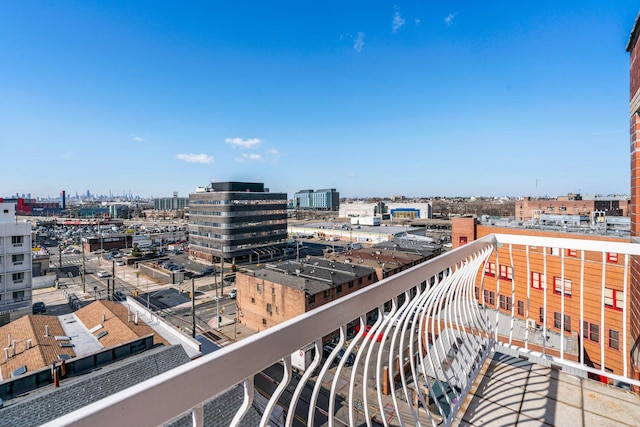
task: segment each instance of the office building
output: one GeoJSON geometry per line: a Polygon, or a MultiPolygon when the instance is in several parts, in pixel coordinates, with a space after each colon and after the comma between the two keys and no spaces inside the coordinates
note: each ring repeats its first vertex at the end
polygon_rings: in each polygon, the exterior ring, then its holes
{"type": "Polygon", "coordinates": [[[339,193],[334,189],[320,189],[318,190],[301,190],[294,194],[293,207],[302,210],[309,209],[331,211],[339,211],[339,193]]]}
{"type": "Polygon", "coordinates": [[[17,222],[16,215],[16,207],[14,203],[0,203],[0,313],[7,313],[20,309],[30,307],[32,298],[32,267],[31,244],[31,223],[17,222]]]}
{"type": "Polygon", "coordinates": [[[217,262],[222,258],[230,260],[239,258],[251,260],[260,259],[266,260],[283,253],[286,245],[287,233],[287,193],[271,193],[260,183],[232,182],[216,182],[205,188],[199,188],[197,192],[189,195],[189,248],[192,256],[210,262],[217,262]]]}

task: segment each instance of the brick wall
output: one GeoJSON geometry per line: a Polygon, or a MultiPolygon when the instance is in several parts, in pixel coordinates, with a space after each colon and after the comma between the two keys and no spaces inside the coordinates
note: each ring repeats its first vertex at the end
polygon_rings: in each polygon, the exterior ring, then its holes
{"type": "MultiPolygon", "coordinates": [[[[638,28],[634,28],[631,42],[629,46],[630,56],[630,143],[631,193],[631,202],[629,208],[631,223],[631,242],[640,244],[640,222],[638,205],[640,201],[640,151],[637,143],[640,136],[640,118],[638,112],[640,108],[640,48],[635,39],[638,28]]],[[[631,310],[630,330],[632,365],[635,377],[640,379],[640,375],[638,371],[640,364],[640,258],[632,257],[631,264],[630,301],[631,310]]]]}
{"type": "Polygon", "coordinates": [[[471,217],[458,217],[452,219],[452,247],[456,248],[462,245],[470,242],[476,239],[476,222],[475,218],[471,217]]]}

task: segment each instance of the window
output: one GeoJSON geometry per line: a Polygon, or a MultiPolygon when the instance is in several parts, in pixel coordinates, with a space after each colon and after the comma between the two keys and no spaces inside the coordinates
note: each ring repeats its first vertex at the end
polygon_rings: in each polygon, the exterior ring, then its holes
{"type": "MultiPolygon", "coordinates": [[[[560,329],[562,325],[561,324],[562,316],[560,312],[554,312],[554,328],[559,329],[560,329]]],[[[564,331],[569,332],[571,332],[571,317],[565,314],[564,319],[564,331]]]]}
{"type": "Polygon", "coordinates": [[[577,257],[577,250],[573,249],[567,249],[566,254],[566,256],[573,257],[577,257]]]}
{"type": "Polygon", "coordinates": [[[613,308],[613,309],[622,311],[624,304],[624,292],[608,288],[604,288],[604,303],[605,307],[613,308]]]}
{"type": "Polygon", "coordinates": [[[21,245],[23,242],[23,236],[12,236],[12,244],[15,245],[21,245]]]}
{"type": "Polygon", "coordinates": [[[13,255],[12,256],[12,262],[15,266],[17,264],[22,264],[22,263],[24,260],[24,254],[15,254],[13,255]]]}
{"type": "Polygon", "coordinates": [[[459,244],[466,244],[467,242],[467,237],[465,236],[460,236],[459,240],[459,244]]]}
{"type": "Polygon", "coordinates": [[[513,278],[513,270],[512,266],[500,265],[500,277],[501,279],[512,280],[513,278]]]}
{"type": "Polygon", "coordinates": [[[524,316],[524,301],[520,300],[518,300],[517,303],[517,314],[521,316],[524,316]]]}
{"type": "Polygon", "coordinates": [[[309,298],[309,304],[314,304],[315,302],[315,295],[310,295],[309,298]]]}
{"type": "Polygon", "coordinates": [[[611,263],[618,263],[618,254],[616,253],[607,253],[607,261],[611,263]]]}
{"type": "Polygon", "coordinates": [[[491,305],[495,305],[495,293],[492,291],[484,290],[484,300],[485,304],[491,305]]]}
{"type": "Polygon", "coordinates": [[[342,293],[342,285],[338,285],[336,288],[336,293],[342,293]]]}
{"type": "Polygon", "coordinates": [[[595,342],[599,342],[599,325],[585,321],[583,321],[583,337],[591,341],[595,342]]]}
{"type": "Polygon", "coordinates": [[[609,347],[615,349],[615,350],[619,350],[619,332],[615,330],[610,329],[609,332],[609,347]]]}
{"type": "Polygon", "coordinates": [[[476,300],[479,301],[480,301],[480,291],[479,287],[474,287],[474,295],[476,300]]]}
{"type": "Polygon", "coordinates": [[[353,282],[349,282],[348,284],[348,288],[353,288],[354,284],[353,282]]]}
{"type": "Polygon", "coordinates": [[[505,295],[500,295],[499,298],[499,305],[501,309],[507,310],[511,311],[513,306],[512,299],[512,298],[505,295]]]}
{"type": "Polygon", "coordinates": [[[262,291],[262,287],[261,284],[257,284],[257,291],[260,295],[262,291]]]}
{"type": "Polygon", "coordinates": [[[18,301],[22,301],[24,298],[24,291],[14,291],[12,294],[13,300],[18,301]]]}
{"type": "Polygon", "coordinates": [[[325,290],[324,293],[324,298],[327,299],[330,297],[330,292],[329,290],[325,290]]]}
{"type": "Polygon", "coordinates": [[[531,287],[535,289],[545,289],[546,287],[546,282],[544,274],[543,274],[536,272],[531,272],[531,287]]]}
{"type": "Polygon", "coordinates": [[[267,304],[266,309],[267,313],[272,314],[272,304],[268,303],[267,304]]]}
{"type": "Polygon", "coordinates": [[[255,303],[255,299],[253,296],[251,299],[251,303],[255,303]]]}
{"type": "Polygon", "coordinates": [[[550,254],[553,255],[560,255],[560,249],[558,248],[553,247],[551,248],[550,249],[550,254]]]}
{"type": "Polygon", "coordinates": [[[554,276],[554,293],[558,294],[562,294],[563,287],[564,289],[564,295],[566,296],[570,296],[572,295],[572,291],[571,286],[572,286],[571,281],[570,279],[564,279],[556,276],[555,278],[554,276]]]}
{"type": "Polygon", "coordinates": [[[275,289],[273,286],[271,289],[272,292],[270,293],[273,295],[275,295],[275,289]]]}
{"type": "Polygon", "coordinates": [[[24,273],[22,272],[17,272],[19,273],[14,273],[12,274],[12,278],[13,282],[17,282],[18,283],[23,281],[24,277],[24,273]]]}
{"type": "Polygon", "coordinates": [[[544,324],[545,322],[545,311],[544,307],[540,307],[539,312],[539,322],[540,324],[544,324]]]}
{"type": "Polygon", "coordinates": [[[358,278],[358,285],[362,285],[363,281],[362,277],[358,278]]]}
{"type": "Polygon", "coordinates": [[[495,263],[491,262],[487,262],[485,267],[485,271],[484,271],[486,276],[495,277],[496,269],[495,263]]]}

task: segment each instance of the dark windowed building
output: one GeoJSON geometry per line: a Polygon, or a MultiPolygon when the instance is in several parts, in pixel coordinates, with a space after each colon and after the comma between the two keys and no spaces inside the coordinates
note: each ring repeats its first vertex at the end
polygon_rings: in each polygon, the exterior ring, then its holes
{"type": "Polygon", "coordinates": [[[199,188],[196,193],[189,194],[189,238],[191,255],[210,262],[218,262],[222,256],[227,260],[237,259],[266,260],[283,252],[286,246],[287,232],[287,193],[270,193],[262,183],[227,182],[217,182],[205,188],[199,188]]]}

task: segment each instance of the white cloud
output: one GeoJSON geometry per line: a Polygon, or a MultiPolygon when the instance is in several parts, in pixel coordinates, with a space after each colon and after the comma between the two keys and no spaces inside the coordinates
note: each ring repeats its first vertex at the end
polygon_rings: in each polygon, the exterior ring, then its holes
{"type": "Polygon", "coordinates": [[[358,34],[354,42],[354,48],[357,53],[361,52],[364,44],[364,33],[362,32],[358,32],[358,34]]]}
{"type": "Polygon", "coordinates": [[[209,164],[214,162],[214,156],[209,156],[205,154],[177,154],[176,158],[190,163],[194,163],[209,164]]]}
{"type": "Polygon", "coordinates": [[[415,22],[416,26],[420,25],[421,21],[421,19],[415,19],[415,22]]]}
{"type": "Polygon", "coordinates": [[[395,11],[392,21],[392,33],[396,33],[405,23],[405,19],[402,18],[398,10],[395,11]]]}
{"type": "Polygon", "coordinates": [[[274,155],[278,155],[279,153],[277,149],[271,149],[267,151],[269,152],[267,153],[274,155]]]}
{"type": "Polygon", "coordinates": [[[145,140],[145,139],[136,135],[133,135],[132,138],[134,141],[139,142],[144,142],[145,140]]]}
{"type": "Polygon", "coordinates": [[[350,178],[358,178],[358,176],[356,172],[351,172],[346,175],[350,178]]]}
{"type": "Polygon", "coordinates": [[[240,157],[236,157],[235,160],[236,162],[241,163],[247,161],[258,161],[262,160],[262,155],[260,154],[256,154],[252,153],[252,154],[243,153],[240,157]]]}
{"type": "Polygon", "coordinates": [[[454,19],[457,14],[458,13],[450,13],[444,20],[445,24],[448,26],[450,26],[453,22],[454,19]]]}
{"type": "Polygon", "coordinates": [[[235,137],[237,138],[226,138],[225,141],[235,147],[250,148],[248,149],[256,147],[261,144],[261,140],[257,138],[252,138],[244,140],[241,138],[235,137]]]}

